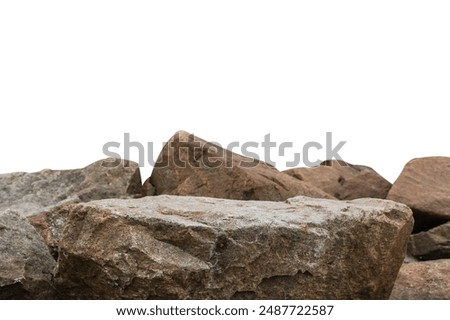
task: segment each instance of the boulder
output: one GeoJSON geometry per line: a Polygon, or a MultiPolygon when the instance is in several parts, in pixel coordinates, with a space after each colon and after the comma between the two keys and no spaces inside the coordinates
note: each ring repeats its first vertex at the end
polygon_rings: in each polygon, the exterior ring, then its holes
{"type": "Polygon", "coordinates": [[[337,160],[329,160],[322,162],[318,167],[306,168],[306,167],[290,169],[283,172],[297,179],[305,182],[318,188],[340,200],[350,200],[360,198],[376,198],[385,199],[391,187],[391,183],[385,179],[370,167],[358,165],[353,165],[343,161],[337,160]]]}
{"type": "Polygon", "coordinates": [[[168,141],[161,152],[155,165],[151,176],[145,184],[146,190],[150,190],[150,194],[160,195],[164,194],[190,196],[201,196],[241,200],[259,200],[282,201],[294,196],[303,195],[318,198],[333,198],[333,197],[313,186],[282,173],[272,166],[266,163],[239,155],[212,143],[206,141],[184,131],[179,131],[168,141]]]}
{"type": "Polygon", "coordinates": [[[13,209],[26,216],[35,214],[47,210],[53,206],[64,203],[84,202],[108,198],[121,198],[133,196],[142,196],[142,188],[139,168],[136,163],[129,161],[121,161],[117,159],[110,158],[98,161],[82,169],[68,170],[45,170],[33,173],[26,173],[22,172],[5,174],[0,174],[0,210],[13,209]]]}
{"type": "Polygon", "coordinates": [[[407,163],[397,180],[394,183],[386,198],[392,200],[406,204],[413,210],[415,223],[414,228],[414,233],[427,230],[450,221],[450,157],[428,157],[422,158],[414,159],[407,163]]]}
{"type": "Polygon", "coordinates": [[[390,299],[397,300],[436,300],[441,299],[450,300],[450,259],[442,259],[439,260],[405,263],[401,268],[393,289],[390,299]]]}
{"type": "Polygon", "coordinates": [[[366,199],[343,201],[296,197],[283,202],[253,201],[241,201],[201,197],[185,197],[164,195],[137,199],[109,199],[68,206],[65,225],[59,237],[59,256],[55,274],[55,284],[64,298],[91,299],[363,299],[385,299],[389,297],[399,269],[405,256],[406,242],[412,228],[412,213],[407,206],[386,200],[366,199]]]}
{"type": "Polygon", "coordinates": [[[57,297],[51,283],[55,261],[50,254],[47,247],[32,226],[19,213],[9,210],[0,213],[0,299],[51,299],[57,297]]]}
{"type": "Polygon", "coordinates": [[[450,259],[450,222],[447,223],[429,230],[411,235],[408,244],[408,250],[409,254],[420,260],[450,259]]]}

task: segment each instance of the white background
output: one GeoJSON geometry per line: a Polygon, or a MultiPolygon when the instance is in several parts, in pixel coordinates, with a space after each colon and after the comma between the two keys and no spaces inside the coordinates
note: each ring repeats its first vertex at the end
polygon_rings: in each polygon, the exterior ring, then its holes
{"type": "Polygon", "coordinates": [[[448,301],[443,300],[439,301],[420,301],[406,300],[402,301],[368,300],[351,301],[347,300],[305,300],[301,301],[291,300],[276,301],[272,300],[249,301],[241,300],[195,300],[173,301],[168,300],[162,301],[117,301],[108,300],[100,301],[86,300],[38,301],[34,300],[26,301],[16,301],[0,302],[2,309],[2,315],[7,319],[31,319],[60,320],[62,316],[66,320],[93,319],[101,320],[122,319],[153,319],[164,320],[173,319],[194,320],[203,319],[207,320],[212,319],[234,320],[247,319],[252,320],[259,319],[263,320],[292,319],[360,320],[399,319],[445,319],[448,311],[448,301]],[[158,308],[198,308],[214,308],[215,304],[221,308],[223,313],[226,308],[248,308],[249,316],[137,316],[118,316],[116,308],[158,308]],[[333,305],[331,315],[319,316],[277,315],[259,315],[262,305],[266,307],[280,305],[324,306],[333,305]]]}
{"type": "MultiPolygon", "coordinates": [[[[123,133],[129,132],[132,139],[143,143],[154,142],[157,147],[181,128],[203,138],[226,144],[232,141],[261,141],[268,132],[275,142],[292,141],[299,149],[308,141],[325,142],[325,132],[331,131],[335,140],[348,140],[340,155],[348,162],[371,166],[393,183],[407,161],[415,157],[438,155],[450,156],[450,129],[447,111],[450,104],[450,7],[449,1],[248,1],[242,0],[210,1],[60,1],[2,1],[0,5],[0,158],[0,172],[35,171],[46,168],[61,169],[82,167],[103,157],[102,146],[109,141],[123,142],[123,133]]],[[[277,158],[274,152],[273,157],[281,170],[290,158],[277,158]]],[[[144,179],[150,174],[151,166],[143,169],[144,179]]],[[[137,153],[132,153],[132,160],[138,160],[137,153]]]]}

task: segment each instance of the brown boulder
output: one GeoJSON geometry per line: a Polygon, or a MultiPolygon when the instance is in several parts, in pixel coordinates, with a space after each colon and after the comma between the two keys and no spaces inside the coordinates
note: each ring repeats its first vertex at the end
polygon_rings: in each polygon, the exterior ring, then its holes
{"type": "Polygon", "coordinates": [[[109,198],[123,198],[133,196],[141,196],[143,192],[142,188],[139,168],[137,163],[110,158],[98,161],[82,169],[66,170],[45,170],[33,173],[27,173],[21,172],[4,174],[0,174],[0,210],[13,209],[26,216],[32,215],[47,210],[56,205],[64,203],[74,203],[109,198]]]}
{"type": "Polygon", "coordinates": [[[343,200],[350,200],[360,198],[376,198],[385,199],[392,184],[385,179],[370,167],[358,165],[354,165],[338,160],[328,160],[321,163],[319,166],[310,168],[293,168],[283,172],[299,180],[303,181],[320,189],[338,199],[343,200]]]}
{"type": "Polygon", "coordinates": [[[160,195],[164,194],[190,196],[202,196],[241,200],[261,200],[282,201],[294,196],[303,195],[318,198],[334,198],[313,186],[282,173],[272,166],[266,163],[239,155],[214,144],[210,143],[184,131],[179,131],[170,139],[161,152],[155,165],[151,176],[144,185],[153,194],[160,195]]]}
{"type": "Polygon", "coordinates": [[[426,157],[412,160],[406,164],[400,175],[393,185],[386,199],[388,199],[403,203],[407,205],[413,210],[415,223],[414,229],[414,233],[427,230],[450,221],[450,157],[426,157]]]}
{"type": "Polygon", "coordinates": [[[408,253],[418,259],[421,260],[450,259],[450,222],[439,226],[432,229],[411,235],[408,244],[408,253]]]}
{"type": "Polygon", "coordinates": [[[55,274],[55,283],[59,291],[66,298],[89,299],[348,299],[387,299],[403,261],[407,239],[412,227],[412,212],[408,207],[391,201],[372,199],[341,201],[298,197],[282,202],[225,200],[214,198],[169,196],[165,195],[129,200],[109,199],[70,206],[66,222],[59,240],[59,257],[55,274]]]}
{"type": "Polygon", "coordinates": [[[42,239],[28,222],[19,213],[8,210],[4,212],[0,212],[0,299],[52,299],[56,297],[55,292],[51,283],[53,271],[55,263],[42,239]]]}
{"type": "Polygon", "coordinates": [[[394,286],[390,299],[399,300],[436,300],[441,299],[450,300],[450,259],[443,259],[430,261],[405,263],[401,268],[394,286]]]}

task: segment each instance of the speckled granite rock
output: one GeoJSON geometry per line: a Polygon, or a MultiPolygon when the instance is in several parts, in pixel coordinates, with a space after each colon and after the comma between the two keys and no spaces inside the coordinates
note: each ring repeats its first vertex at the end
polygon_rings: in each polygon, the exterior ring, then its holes
{"type": "Polygon", "coordinates": [[[240,201],[198,197],[156,196],[130,200],[110,199],[68,206],[66,223],[59,239],[59,254],[54,283],[64,298],[91,299],[357,299],[385,299],[389,297],[399,269],[403,262],[407,239],[412,229],[412,213],[406,206],[386,200],[368,199],[341,201],[295,197],[284,202],[240,201]]]}

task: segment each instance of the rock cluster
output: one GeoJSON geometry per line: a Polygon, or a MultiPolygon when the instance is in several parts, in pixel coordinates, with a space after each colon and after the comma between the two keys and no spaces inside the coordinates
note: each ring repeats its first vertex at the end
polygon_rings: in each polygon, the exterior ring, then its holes
{"type": "Polygon", "coordinates": [[[331,159],[314,168],[296,168],[281,172],[266,163],[239,155],[181,130],[171,138],[161,152],[152,174],[142,185],[137,163],[112,159],[101,160],[83,169],[58,171],[46,170],[35,173],[13,173],[0,175],[0,298],[7,299],[389,299],[450,299],[448,276],[450,269],[450,158],[440,157],[415,159],[407,164],[396,182],[392,185],[371,168],[331,159]]]}
{"type": "Polygon", "coordinates": [[[389,191],[387,198],[407,205],[412,209],[415,221],[413,233],[410,237],[408,243],[408,254],[411,258],[409,262],[404,264],[401,269],[391,297],[393,299],[450,299],[450,214],[450,157],[428,157],[414,159],[407,163],[397,180],[389,191]]]}

